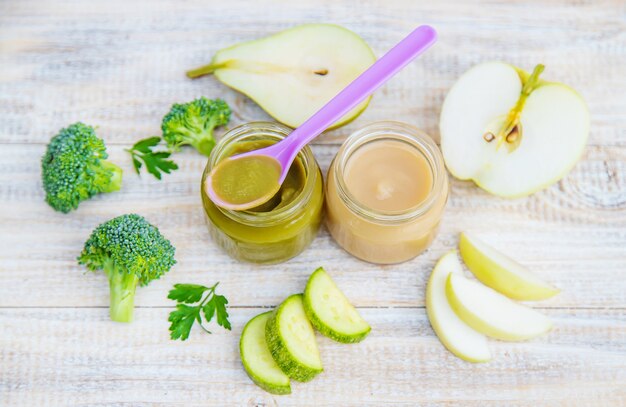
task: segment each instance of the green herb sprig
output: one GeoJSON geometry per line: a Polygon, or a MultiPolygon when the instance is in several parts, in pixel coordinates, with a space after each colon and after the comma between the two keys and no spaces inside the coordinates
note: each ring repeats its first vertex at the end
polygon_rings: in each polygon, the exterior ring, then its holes
{"type": "Polygon", "coordinates": [[[157,136],[152,137],[141,140],[134,144],[130,149],[126,149],[131,155],[135,170],[139,175],[142,165],[142,161],[145,164],[147,171],[160,180],[162,176],[162,172],[168,174],[172,171],[178,169],[178,165],[173,161],[167,159],[171,156],[171,151],[154,151],[154,150],[160,142],[161,138],[157,136]]]}
{"type": "Polygon", "coordinates": [[[208,324],[216,314],[217,324],[228,330],[231,330],[231,326],[226,308],[228,301],[225,297],[215,292],[219,282],[211,287],[206,287],[201,285],[185,284],[175,284],[173,289],[168,293],[168,298],[177,301],[176,310],[171,312],[168,319],[171,324],[169,328],[171,340],[179,339],[183,341],[189,337],[190,331],[195,321],[197,321],[201,328],[208,333],[212,333],[204,325],[204,323],[208,324]],[[185,305],[198,303],[196,305],[185,305]]]}

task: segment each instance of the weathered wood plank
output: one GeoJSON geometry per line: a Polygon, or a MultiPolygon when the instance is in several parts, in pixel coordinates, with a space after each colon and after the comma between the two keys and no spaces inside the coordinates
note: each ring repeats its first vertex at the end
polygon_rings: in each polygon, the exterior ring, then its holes
{"type": "MultiPolygon", "coordinates": [[[[0,306],[103,306],[108,302],[108,287],[103,276],[85,275],[75,260],[91,230],[100,222],[125,212],[139,212],[156,224],[177,248],[178,265],[160,281],[137,291],[137,303],[141,305],[169,305],[165,292],[176,282],[208,283],[219,280],[234,305],[267,306],[275,304],[287,293],[301,290],[310,272],[321,264],[330,269],[357,305],[364,306],[423,306],[426,279],[439,256],[456,245],[458,232],[471,229],[515,257],[561,288],[564,293],[541,305],[553,307],[626,307],[626,148],[589,148],[586,157],[566,179],[546,191],[525,199],[507,200],[494,198],[467,182],[454,181],[447,211],[438,238],[430,250],[413,261],[393,266],[376,266],[356,260],[341,250],[324,229],[308,250],[288,263],[275,266],[261,266],[235,262],[214,245],[206,230],[199,197],[199,178],[206,159],[190,150],[176,155],[182,169],[159,181],[145,175],[141,179],[132,172],[128,156],[120,146],[112,146],[110,159],[122,165],[125,171],[124,186],[121,192],[101,196],[82,204],[79,210],[67,215],[54,212],[44,202],[40,184],[39,161],[45,146],[3,145],[0,149],[0,203],[4,211],[0,215],[0,306]]],[[[337,146],[315,146],[315,152],[322,168],[326,172],[337,146]]]]}
{"type": "Polygon", "coordinates": [[[160,0],[88,2],[80,0],[58,2],[22,0],[0,3],[0,142],[46,142],[54,131],[71,122],[80,120],[100,126],[102,134],[115,143],[123,143],[158,133],[161,118],[172,103],[203,95],[224,98],[237,108],[232,125],[268,117],[254,103],[209,77],[194,82],[183,77],[184,70],[206,63],[216,50],[246,40],[252,40],[300,23],[327,21],[343,25],[359,33],[380,56],[418,23],[427,22],[439,29],[440,41],[428,54],[408,67],[376,94],[370,106],[360,119],[321,138],[317,142],[336,142],[364,124],[376,120],[398,120],[414,124],[438,138],[438,116],[445,93],[460,74],[476,63],[496,59],[505,60],[530,70],[539,61],[547,65],[545,78],[564,82],[579,90],[589,104],[592,118],[591,145],[624,145],[626,141],[626,83],[623,79],[623,68],[626,64],[626,4],[619,0],[595,2],[562,1],[542,2],[506,1],[483,5],[448,1],[422,2],[365,0],[355,4],[348,2],[333,2],[325,5],[317,0],[300,1],[285,7],[276,2],[262,7],[258,2],[242,1],[222,3],[197,0],[182,2],[160,0]]]}
{"type": "Polygon", "coordinates": [[[361,344],[343,345],[318,336],[325,371],[309,384],[294,384],[291,396],[271,396],[254,386],[242,369],[238,353],[238,338],[245,322],[263,309],[231,309],[233,332],[216,329],[212,336],[195,330],[186,343],[172,342],[168,339],[167,308],[137,309],[135,321],[131,326],[109,322],[106,309],[0,309],[0,320],[4,332],[0,337],[0,404],[8,406],[111,405],[137,406],[154,405],[257,405],[274,406],[334,405],[349,406],[414,405],[446,405],[456,403],[473,406],[498,405],[526,406],[530,405],[617,406],[626,404],[626,317],[623,312],[604,310],[548,310],[556,328],[548,335],[528,343],[490,342],[494,359],[487,364],[475,365],[457,359],[444,349],[433,334],[423,309],[366,309],[361,311],[373,328],[371,335],[361,344]]]}

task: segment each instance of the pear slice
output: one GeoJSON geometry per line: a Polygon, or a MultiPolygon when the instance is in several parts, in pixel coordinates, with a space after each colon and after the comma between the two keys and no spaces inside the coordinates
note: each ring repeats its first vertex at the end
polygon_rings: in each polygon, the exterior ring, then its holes
{"type": "Polygon", "coordinates": [[[453,250],[444,255],[438,262],[433,270],[428,282],[426,293],[426,307],[428,316],[433,329],[444,346],[451,352],[460,358],[472,362],[485,362],[490,360],[491,356],[486,337],[472,329],[457,316],[450,306],[447,300],[445,290],[446,279],[452,274],[461,274],[462,270],[456,251],[453,250]]]}
{"type": "Polygon", "coordinates": [[[509,341],[527,340],[543,334],[551,329],[552,323],[546,316],[530,308],[517,303],[498,293],[492,289],[474,281],[470,280],[459,274],[450,274],[447,278],[445,290],[449,304],[454,311],[464,322],[477,331],[493,338],[509,341]]]}
{"type": "MultiPolygon", "coordinates": [[[[376,57],[365,41],[350,30],[332,24],[307,24],[292,28],[262,39],[243,43],[218,51],[209,65],[187,72],[190,78],[212,73],[223,83],[247,95],[257,103],[269,114],[277,120],[291,127],[298,127],[376,61],[376,57]]],[[[331,128],[338,127],[349,122],[358,116],[368,105],[370,98],[368,98],[336,122],[331,128]]]]}
{"type": "Polygon", "coordinates": [[[544,67],[539,64],[531,74],[505,63],[491,62],[478,65],[463,74],[450,90],[444,101],[440,118],[441,147],[447,167],[454,176],[460,179],[471,179],[480,187],[493,194],[509,198],[529,195],[558,181],[570,171],[582,154],[589,134],[590,119],[587,107],[580,95],[566,85],[544,81],[538,78],[544,67]]]}
{"type": "Polygon", "coordinates": [[[462,259],[479,281],[512,299],[528,301],[548,299],[561,291],[540,279],[519,263],[493,248],[474,236],[466,233],[460,233],[459,249],[462,259]]]}

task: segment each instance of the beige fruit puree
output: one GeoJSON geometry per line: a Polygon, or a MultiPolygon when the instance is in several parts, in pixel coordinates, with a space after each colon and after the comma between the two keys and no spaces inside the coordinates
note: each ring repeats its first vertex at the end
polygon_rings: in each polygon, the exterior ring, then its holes
{"type": "Polygon", "coordinates": [[[426,249],[435,237],[448,195],[448,181],[440,151],[428,135],[413,127],[397,122],[379,122],[368,126],[351,135],[340,149],[329,170],[326,188],[327,225],[333,237],[346,250],[355,256],[373,263],[397,263],[411,259],[426,249]]]}

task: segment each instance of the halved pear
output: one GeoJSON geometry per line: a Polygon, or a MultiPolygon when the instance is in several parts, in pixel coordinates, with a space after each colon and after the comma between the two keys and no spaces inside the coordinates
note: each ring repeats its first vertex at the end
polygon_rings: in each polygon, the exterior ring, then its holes
{"type": "Polygon", "coordinates": [[[527,301],[547,299],[559,293],[558,289],[540,279],[519,263],[490,246],[471,234],[461,233],[459,244],[459,248],[462,259],[479,281],[512,299],[527,301]]]}
{"type": "Polygon", "coordinates": [[[491,356],[486,337],[472,329],[457,316],[448,303],[445,291],[445,285],[448,275],[455,274],[461,274],[462,270],[456,251],[450,251],[440,259],[433,270],[428,282],[426,293],[426,307],[428,316],[433,329],[442,343],[447,349],[460,358],[472,362],[485,362],[490,360],[491,356]]]}
{"type": "Polygon", "coordinates": [[[493,194],[509,198],[529,195],[558,181],[570,171],[582,154],[589,134],[590,119],[587,107],[581,96],[568,86],[540,80],[539,76],[544,69],[543,65],[538,65],[531,75],[518,68],[502,62],[490,62],[475,66],[461,76],[448,93],[443,104],[440,121],[441,147],[447,167],[454,176],[460,179],[471,179],[480,187],[493,194]]]}
{"type": "MultiPolygon", "coordinates": [[[[328,24],[307,24],[292,28],[262,39],[243,43],[218,51],[209,65],[187,72],[188,77],[196,77],[206,74],[213,73],[218,80],[250,97],[275,119],[291,127],[298,127],[358,76],[376,61],[376,57],[365,41],[352,31],[339,26],[328,24]]],[[[331,128],[338,127],[349,122],[358,116],[368,105],[370,98],[368,98],[336,122],[331,128]]]]}
{"type": "Polygon", "coordinates": [[[493,338],[510,341],[527,340],[543,334],[551,329],[552,323],[546,316],[530,308],[517,303],[490,288],[479,283],[468,279],[459,274],[450,274],[447,278],[445,289],[448,301],[452,309],[464,322],[477,331],[493,338]]]}

